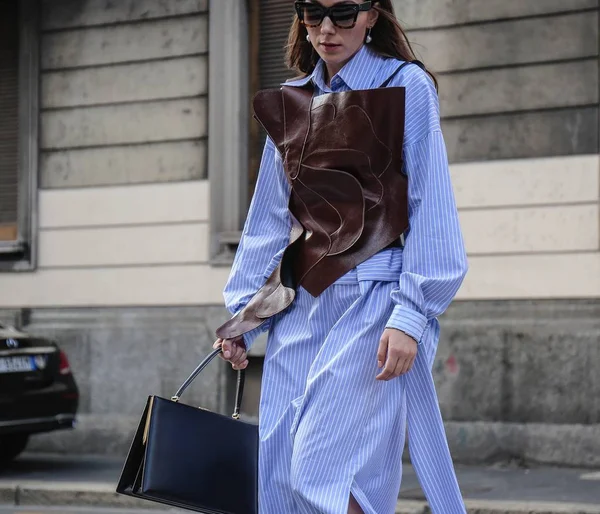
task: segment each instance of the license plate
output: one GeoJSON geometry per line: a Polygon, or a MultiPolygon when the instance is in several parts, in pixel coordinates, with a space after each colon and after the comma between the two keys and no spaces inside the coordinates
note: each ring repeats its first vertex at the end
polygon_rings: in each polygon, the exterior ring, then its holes
{"type": "Polygon", "coordinates": [[[36,370],[36,368],[33,356],[16,356],[14,357],[0,357],[0,373],[27,372],[36,370]]]}

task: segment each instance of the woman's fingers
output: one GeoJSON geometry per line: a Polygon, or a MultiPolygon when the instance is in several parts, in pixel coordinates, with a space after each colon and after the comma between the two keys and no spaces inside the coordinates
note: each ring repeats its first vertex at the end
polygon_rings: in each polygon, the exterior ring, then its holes
{"type": "Polygon", "coordinates": [[[238,365],[236,365],[232,364],[232,368],[235,370],[245,369],[248,365],[249,361],[246,359],[243,361],[238,365]]]}
{"type": "Polygon", "coordinates": [[[387,375],[389,371],[388,366],[388,340],[384,335],[380,340],[377,355],[377,364],[378,368],[384,368],[376,377],[377,380],[386,380],[387,375]]]}
{"type": "Polygon", "coordinates": [[[376,377],[377,380],[388,380],[393,377],[395,370],[397,366],[399,357],[397,352],[395,352],[389,343],[389,338],[384,335],[380,341],[377,357],[378,361],[378,366],[380,369],[383,365],[383,369],[376,377]]]}
{"type": "Polygon", "coordinates": [[[232,341],[228,339],[224,339],[223,341],[222,339],[222,354],[225,359],[228,360],[231,358],[232,354],[233,344],[232,346],[232,341]]]}
{"type": "Polygon", "coordinates": [[[217,339],[213,345],[214,348],[222,347],[222,351],[219,355],[221,358],[230,363],[234,369],[245,369],[248,364],[246,349],[243,339],[217,339]]]}
{"type": "MultiPolygon", "coordinates": [[[[221,347],[223,343],[223,339],[219,338],[213,343],[213,349],[216,349],[221,347]]],[[[222,352],[218,354],[219,358],[226,360],[224,357],[222,352]]]]}
{"type": "Polygon", "coordinates": [[[412,369],[417,353],[417,341],[407,334],[399,330],[386,328],[381,338],[378,353],[378,361],[382,352],[384,342],[387,354],[385,368],[376,378],[379,380],[389,380],[405,374],[412,369]]]}
{"type": "Polygon", "coordinates": [[[232,353],[229,359],[232,364],[238,365],[242,363],[246,358],[246,354],[245,349],[241,344],[233,343],[232,353]]]}
{"type": "Polygon", "coordinates": [[[249,362],[247,358],[247,354],[245,345],[242,339],[226,340],[219,338],[213,344],[213,348],[216,349],[222,346],[223,350],[218,356],[231,364],[234,370],[245,369],[248,365],[249,362]]]}
{"type": "Polygon", "coordinates": [[[388,339],[384,337],[383,336],[380,340],[377,354],[378,368],[382,368],[387,359],[388,339]]]}
{"type": "Polygon", "coordinates": [[[231,363],[234,370],[245,369],[248,365],[247,353],[243,338],[239,338],[234,342],[234,346],[236,350],[235,354],[230,360],[231,363]]]}
{"type": "Polygon", "coordinates": [[[397,364],[397,365],[394,371],[392,378],[394,378],[398,377],[404,373],[407,367],[409,359],[403,358],[399,358],[397,364]]]}
{"type": "Polygon", "coordinates": [[[227,339],[217,339],[213,345],[214,349],[222,347],[222,352],[218,355],[225,360],[230,361],[240,361],[242,355],[245,355],[245,348],[244,344],[239,342],[235,340],[227,339]]]}
{"type": "Polygon", "coordinates": [[[388,356],[383,371],[378,375],[377,375],[376,379],[381,380],[388,380],[395,377],[394,373],[397,367],[399,361],[398,357],[388,352],[388,356]]]}
{"type": "Polygon", "coordinates": [[[410,356],[404,360],[404,361],[401,368],[397,369],[397,376],[403,375],[409,371],[412,365],[413,360],[410,356]]]}
{"type": "Polygon", "coordinates": [[[409,360],[411,361],[408,363],[408,367],[406,371],[404,372],[406,373],[412,369],[414,365],[415,359],[416,361],[416,355],[409,360]]]}

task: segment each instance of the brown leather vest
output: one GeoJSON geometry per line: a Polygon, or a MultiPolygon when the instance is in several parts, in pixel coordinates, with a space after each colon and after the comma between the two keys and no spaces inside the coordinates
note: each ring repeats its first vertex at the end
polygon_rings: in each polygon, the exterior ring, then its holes
{"type": "Polygon", "coordinates": [[[290,240],[279,265],[252,299],[238,314],[217,329],[217,337],[231,339],[257,327],[270,317],[282,311],[293,302],[296,288],[300,285],[316,297],[340,277],[373,255],[396,241],[408,227],[407,178],[401,171],[405,118],[405,89],[398,87],[351,91],[314,96],[311,88],[284,86],[280,89],[265,90],[258,93],[254,100],[255,117],[267,132],[281,154],[285,173],[291,185],[289,205],[292,221],[290,240]]]}

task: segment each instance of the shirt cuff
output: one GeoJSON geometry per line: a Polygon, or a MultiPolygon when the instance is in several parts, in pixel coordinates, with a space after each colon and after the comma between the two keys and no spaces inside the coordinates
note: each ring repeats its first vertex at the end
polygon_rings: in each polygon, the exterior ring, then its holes
{"type": "Polygon", "coordinates": [[[426,317],[420,313],[414,310],[401,305],[396,305],[386,325],[386,328],[393,328],[402,331],[414,339],[418,343],[420,343],[428,321],[426,317]]]}

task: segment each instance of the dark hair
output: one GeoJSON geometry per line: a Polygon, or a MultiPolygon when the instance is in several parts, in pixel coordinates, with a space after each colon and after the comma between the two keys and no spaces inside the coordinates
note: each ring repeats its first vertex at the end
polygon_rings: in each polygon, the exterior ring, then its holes
{"type": "MultiPolygon", "coordinates": [[[[369,45],[381,55],[406,61],[411,61],[415,59],[415,54],[405,32],[397,20],[391,0],[374,0],[373,7],[379,14],[377,21],[371,32],[372,41],[369,45]]],[[[286,56],[286,63],[288,67],[296,72],[305,76],[312,73],[319,57],[311,43],[306,40],[307,30],[295,16],[289,33],[286,56]]],[[[427,71],[437,88],[438,84],[436,78],[431,72],[427,71]]]]}

